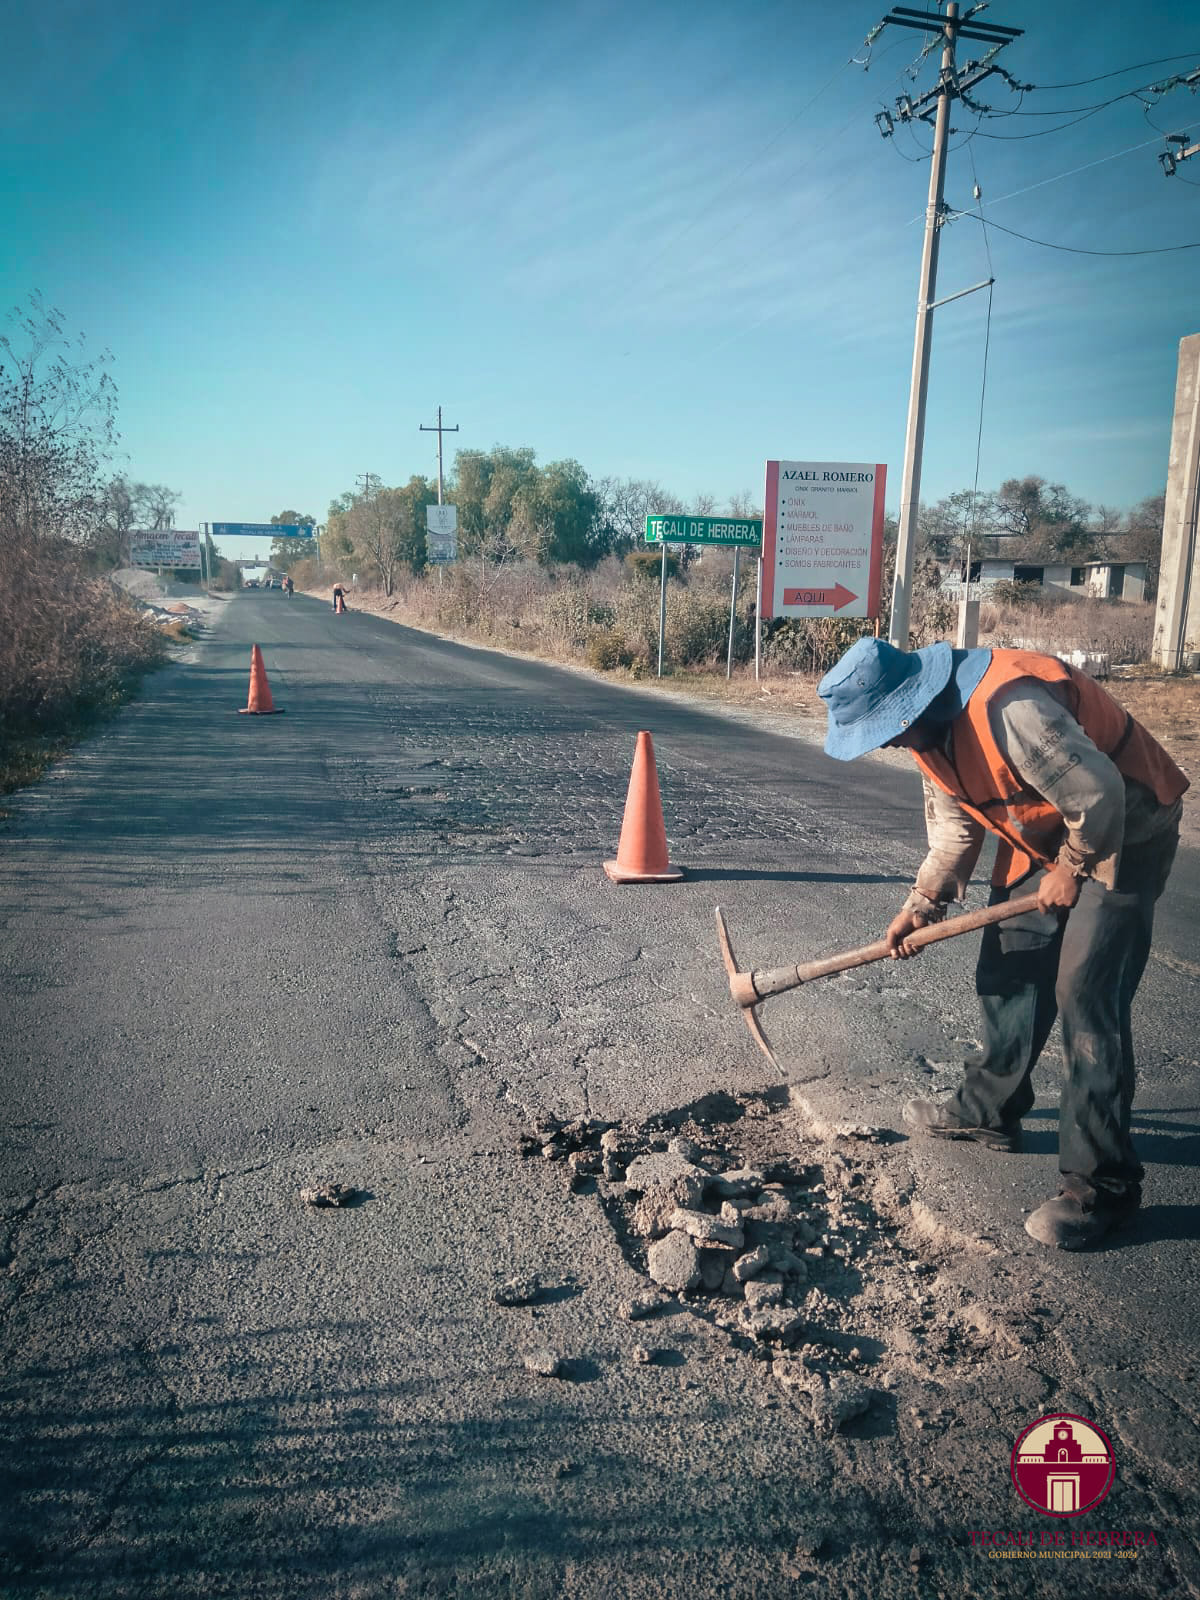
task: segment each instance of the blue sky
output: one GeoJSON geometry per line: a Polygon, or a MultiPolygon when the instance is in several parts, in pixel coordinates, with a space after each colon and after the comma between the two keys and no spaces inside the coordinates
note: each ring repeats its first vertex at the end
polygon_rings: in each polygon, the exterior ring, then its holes
{"type": "MultiPolygon", "coordinates": [[[[265,519],[287,505],[318,514],[368,469],[392,483],[433,469],[435,407],[461,428],[447,446],[532,445],[542,461],[574,456],[594,475],[652,477],[680,495],[761,493],[766,457],[887,461],[891,507],[898,502],[930,139],[925,125],[880,139],[874,113],[933,82],[933,57],[909,79],[922,34],[888,27],[862,67],[864,35],[887,11],[882,4],[707,0],[398,4],[364,0],[175,4],[40,0],[6,20],[2,173],[8,204],[0,303],[13,306],[37,288],[94,347],[113,351],[127,470],[182,491],[177,523],[265,519]]],[[[1094,502],[1125,508],[1164,487],[1179,338],[1200,330],[1200,250],[1106,258],[1040,248],[962,216],[943,231],[939,295],[996,274],[979,483],[1035,472],[1094,502]]],[[[1146,106],[1128,98],[1057,132],[1044,110],[1085,107],[1200,65],[1200,17],[1180,0],[1141,13],[1115,0],[996,0],[982,19],[1027,30],[999,59],[1022,82],[1057,86],[1132,67],[1102,81],[1015,97],[995,77],[977,92],[983,103],[1020,115],[981,119],[956,106],[946,199],[968,209],[977,177],[986,217],[1009,229],[1078,249],[1142,251],[1200,241],[1200,156],[1167,180],[1157,161],[1163,130],[1200,134],[1200,97],[1184,86],[1146,106]]],[[[922,494],[927,501],[974,482],[987,293],[941,309],[936,318],[922,494]]]]}

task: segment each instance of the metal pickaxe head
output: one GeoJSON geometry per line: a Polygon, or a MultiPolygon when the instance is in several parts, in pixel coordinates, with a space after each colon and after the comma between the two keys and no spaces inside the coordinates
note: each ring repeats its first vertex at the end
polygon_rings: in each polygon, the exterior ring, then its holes
{"type": "Polygon", "coordinates": [[[784,1076],[762,1027],[757,1012],[759,997],[754,987],[751,974],[738,969],[723,911],[718,905],[716,909],[716,921],[723,962],[728,976],[731,995],[741,1010],[753,1038],[780,1076],[784,1076]]]}

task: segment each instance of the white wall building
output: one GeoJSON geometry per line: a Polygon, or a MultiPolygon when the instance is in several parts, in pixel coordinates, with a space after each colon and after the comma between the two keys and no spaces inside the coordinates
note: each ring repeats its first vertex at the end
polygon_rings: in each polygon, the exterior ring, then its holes
{"type": "MultiPolygon", "coordinates": [[[[1083,598],[1117,598],[1127,601],[1144,601],[1148,565],[1143,561],[1132,562],[1092,561],[1074,565],[1067,563],[1032,564],[997,558],[985,557],[972,563],[971,584],[983,593],[996,583],[1028,583],[1083,598]]],[[[943,592],[950,598],[957,598],[962,588],[961,565],[944,567],[943,592]]]]}

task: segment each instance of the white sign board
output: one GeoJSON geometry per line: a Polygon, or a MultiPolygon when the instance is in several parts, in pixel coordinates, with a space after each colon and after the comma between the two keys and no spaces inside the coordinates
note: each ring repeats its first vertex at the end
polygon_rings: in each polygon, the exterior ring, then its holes
{"type": "Polygon", "coordinates": [[[457,508],[454,504],[427,505],[427,525],[426,556],[429,563],[447,563],[457,559],[457,508]]]}
{"type": "Polygon", "coordinates": [[[454,534],[457,526],[457,507],[453,504],[427,505],[427,528],[429,532],[440,535],[454,534]]]}
{"type": "Polygon", "coordinates": [[[201,569],[200,532],[175,529],[154,530],[134,531],[130,533],[130,561],[132,566],[155,568],[159,566],[201,569]]]}
{"type": "Polygon", "coordinates": [[[876,617],[879,609],[886,465],[877,463],[767,461],[764,523],[762,617],[876,617]]]}

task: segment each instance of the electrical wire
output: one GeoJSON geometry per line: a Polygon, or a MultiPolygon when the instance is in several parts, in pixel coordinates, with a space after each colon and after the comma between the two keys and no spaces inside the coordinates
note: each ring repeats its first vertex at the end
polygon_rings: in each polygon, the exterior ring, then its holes
{"type": "Polygon", "coordinates": [[[1096,250],[1062,245],[1034,238],[992,221],[987,223],[973,212],[961,212],[957,215],[968,217],[1026,242],[1068,253],[1106,257],[1135,257],[1177,252],[1200,248],[1200,241],[1173,246],[1139,250],[1096,250]]]}
{"type": "MultiPolygon", "coordinates": [[[[992,312],[993,285],[989,283],[982,372],[974,479],[970,512],[971,526],[968,542],[973,542],[975,537],[984,412],[990,343],[990,331],[992,312]]],[[[970,572],[969,565],[964,577],[967,596],[970,591],[970,572]]],[[[983,233],[986,241],[986,224],[983,233]]],[[[990,268],[990,248],[988,254],[990,268]]],[[[982,222],[982,211],[979,218],[982,222]]]]}
{"type": "Polygon", "coordinates": [[[1009,142],[1043,137],[1065,130],[1097,115],[1115,100],[1074,118],[1070,121],[1058,124],[1051,128],[1040,129],[1026,134],[996,134],[978,133],[979,137],[1009,142]]]}
{"type": "MultiPolygon", "coordinates": [[[[978,218],[983,226],[983,235],[988,266],[988,272],[989,278],[994,278],[994,268],[992,260],[986,222],[983,215],[982,190],[979,182],[974,160],[973,152],[968,144],[968,150],[977,205],[978,218]]],[[[989,328],[991,307],[990,290],[989,286],[989,328]]]]}
{"type": "MultiPolygon", "coordinates": [[[[1082,164],[1067,171],[1041,180],[991,200],[988,204],[995,205],[1027,193],[1046,185],[1075,175],[1096,166],[1135,152],[1145,149],[1159,142],[1153,139],[1144,141],[1117,152],[1082,164]]],[[[953,217],[972,214],[968,209],[954,208],[953,217]]],[[[918,216],[911,219],[908,225],[923,220],[924,212],[918,216]]]]}
{"type": "Polygon", "coordinates": [[[1182,60],[1194,59],[1200,51],[1193,51],[1186,54],[1152,60],[1134,64],[1091,78],[1060,84],[1038,85],[1038,90],[1056,90],[1083,86],[1108,79],[1129,71],[1139,70],[1146,67],[1167,64],[1182,60]]]}

